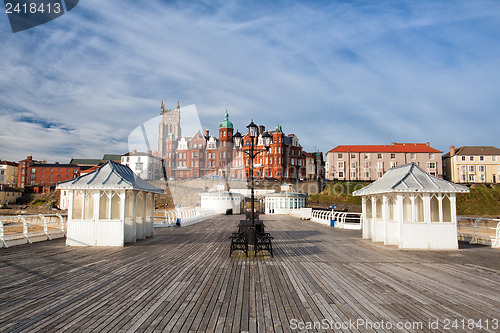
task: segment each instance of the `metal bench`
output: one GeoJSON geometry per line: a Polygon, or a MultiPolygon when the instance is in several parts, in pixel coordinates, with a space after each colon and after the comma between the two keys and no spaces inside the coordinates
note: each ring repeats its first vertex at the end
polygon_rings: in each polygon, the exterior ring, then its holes
{"type": "Polygon", "coordinates": [[[248,242],[247,233],[241,232],[235,232],[237,233],[233,233],[230,237],[231,241],[230,252],[230,257],[234,251],[239,250],[244,252],[247,257],[248,257],[248,242]]]}
{"type": "Polygon", "coordinates": [[[263,251],[267,251],[270,253],[271,257],[273,257],[272,244],[271,240],[274,238],[269,234],[271,233],[260,233],[256,232],[255,235],[255,254],[256,256],[258,252],[263,251]]]}

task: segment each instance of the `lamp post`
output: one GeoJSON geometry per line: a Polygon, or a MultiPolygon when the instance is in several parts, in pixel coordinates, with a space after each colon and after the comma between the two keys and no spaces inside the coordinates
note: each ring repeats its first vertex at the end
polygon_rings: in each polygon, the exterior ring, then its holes
{"type": "Polygon", "coordinates": [[[259,149],[255,149],[254,144],[254,140],[258,134],[258,127],[253,121],[247,126],[248,130],[248,135],[250,139],[251,143],[249,148],[243,149],[243,138],[241,134],[238,130],[233,136],[233,140],[234,144],[237,149],[241,149],[249,157],[250,161],[250,170],[251,192],[251,213],[252,227],[256,226],[255,225],[254,204],[254,164],[253,160],[260,152],[268,151],[271,143],[272,137],[267,131],[262,134],[263,142],[265,150],[259,149]]]}

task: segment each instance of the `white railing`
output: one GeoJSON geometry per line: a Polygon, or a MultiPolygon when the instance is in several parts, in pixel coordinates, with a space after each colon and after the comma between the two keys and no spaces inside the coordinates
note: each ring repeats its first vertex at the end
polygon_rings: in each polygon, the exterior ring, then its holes
{"type": "Polygon", "coordinates": [[[162,227],[175,226],[179,220],[181,226],[184,226],[196,223],[207,219],[214,216],[219,215],[216,211],[211,211],[201,210],[197,208],[182,208],[182,209],[159,211],[155,211],[154,221],[155,227],[162,227]]]}
{"type": "Polygon", "coordinates": [[[330,225],[332,220],[334,221],[334,227],[345,229],[349,229],[362,230],[362,213],[344,212],[340,212],[321,210],[312,210],[311,221],[323,224],[330,225]]]}
{"type": "Polygon", "coordinates": [[[41,214],[37,215],[27,215],[5,216],[0,216],[0,240],[2,247],[9,247],[9,245],[14,245],[30,243],[45,240],[49,240],[56,238],[64,237],[66,232],[66,214],[41,214]]]}
{"type": "Polygon", "coordinates": [[[464,241],[469,241],[470,244],[478,244],[489,245],[496,248],[500,248],[500,219],[480,218],[476,217],[458,216],[457,219],[457,235],[459,240],[464,241]]]}

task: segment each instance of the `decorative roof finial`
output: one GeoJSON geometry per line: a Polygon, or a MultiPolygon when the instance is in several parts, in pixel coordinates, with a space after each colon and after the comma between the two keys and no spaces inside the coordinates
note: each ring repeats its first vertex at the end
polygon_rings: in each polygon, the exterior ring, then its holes
{"type": "Polygon", "coordinates": [[[177,108],[178,109],[180,109],[180,104],[178,99],[177,108]]]}

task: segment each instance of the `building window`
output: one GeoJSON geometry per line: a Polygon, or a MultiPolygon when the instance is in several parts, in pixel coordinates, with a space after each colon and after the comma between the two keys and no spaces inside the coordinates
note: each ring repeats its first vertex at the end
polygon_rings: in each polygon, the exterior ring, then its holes
{"type": "Polygon", "coordinates": [[[31,183],[31,185],[35,185],[35,181],[31,181],[30,185],[31,183]]]}
{"type": "Polygon", "coordinates": [[[485,175],[483,174],[480,175],[480,180],[481,182],[485,182],[485,175]]]}
{"type": "Polygon", "coordinates": [[[364,165],[365,170],[366,169],[370,168],[370,162],[365,162],[364,165]]]}
{"type": "Polygon", "coordinates": [[[485,156],[479,156],[479,161],[485,161],[485,156]]]}
{"type": "Polygon", "coordinates": [[[395,153],[391,153],[391,159],[395,159],[396,158],[396,154],[395,153]]]}
{"type": "Polygon", "coordinates": [[[461,174],[461,180],[462,182],[466,182],[467,180],[467,175],[465,174],[461,174]]]}
{"type": "Polygon", "coordinates": [[[493,162],[497,161],[497,156],[492,156],[492,161],[495,161],[493,162]]]}
{"type": "Polygon", "coordinates": [[[474,156],[470,156],[469,159],[470,161],[474,161],[474,156]]]}
{"type": "Polygon", "coordinates": [[[356,158],[356,154],[351,154],[351,159],[355,159],[356,158]]]}
{"type": "Polygon", "coordinates": [[[473,165],[469,166],[469,172],[475,172],[475,167],[476,166],[473,165]]]}
{"type": "Polygon", "coordinates": [[[356,178],[356,172],[351,172],[351,178],[356,178]]]}
{"type": "Polygon", "coordinates": [[[339,161],[338,164],[338,168],[340,169],[344,169],[344,161],[339,161]]]}
{"type": "Polygon", "coordinates": [[[36,169],[34,168],[32,168],[31,171],[32,173],[36,173],[36,169]]]}
{"type": "Polygon", "coordinates": [[[339,159],[343,159],[343,154],[341,153],[339,153],[338,156],[339,159]]]}
{"type": "Polygon", "coordinates": [[[392,168],[397,166],[397,162],[391,162],[391,168],[392,168]]]}
{"type": "Polygon", "coordinates": [[[338,173],[338,177],[340,178],[344,178],[344,173],[345,172],[341,171],[338,173]]]}
{"type": "Polygon", "coordinates": [[[479,167],[478,165],[479,172],[485,172],[485,166],[484,165],[480,165],[479,167]]]}
{"type": "Polygon", "coordinates": [[[351,168],[357,168],[357,162],[351,162],[351,168]]]}
{"type": "Polygon", "coordinates": [[[462,161],[466,161],[466,156],[462,156],[461,159],[462,161]]]}
{"type": "Polygon", "coordinates": [[[436,167],[436,162],[428,162],[427,165],[428,169],[435,169],[436,167]]]}
{"type": "Polygon", "coordinates": [[[466,173],[467,171],[467,167],[465,166],[460,166],[460,172],[462,173],[466,173]]]}
{"type": "Polygon", "coordinates": [[[411,153],[411,159],[416,159],[416,153],[411,153]]]}
{"type": "Polygon", "coordinates": [[[383,154],[379,153],[378,152],[377,157],[378,159],[382,159],[383,158],[383,154]]]}
{"type": "Polygon", "coordinates": [[[31,177],[31,179],[35,179],[36,176],[32,174],[31,177]]]}
{"type": "Polygon", "coordinates": [[[369,159],[370,158],[370,154],[369,153],[365,153],[364,155],[364,159],[369,159]]]}
{"type": "Polygon", "coordinates": [[[430,172],[430,175],[435,177],[436,176],[436,172],[430,172]]]}
{"type": "Polygon", "coordinates": [[[369,178],[370,177],[370,173],[369,172],[365,172],[365,178],[369,178]]]}
{"type": "Polygon", "coordinates": [[[377,174],[379,179],[380,178],[383,176],[383,172],[379,171],[377,174]]]}
{"type": "Polygon", "coordinates": [[[378,162],[377,165],[378,169],[383,169],[384,167],[384,162],[378,162]]]}
{"type": "Polygon", "coordinates": [[[469,175],[469,182],[474,182],[475,180],[475,175],[469,175]]]}
{"type": "Polygon", "coordinates": [[[429,159],[434,159],[435,158],[434,153],[429,153],[429,159]]]}

